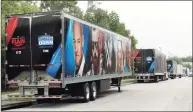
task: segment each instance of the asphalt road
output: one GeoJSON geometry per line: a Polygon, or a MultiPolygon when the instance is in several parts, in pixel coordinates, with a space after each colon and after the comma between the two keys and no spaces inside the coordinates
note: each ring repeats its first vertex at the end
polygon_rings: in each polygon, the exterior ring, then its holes
{"type": "Polygon", "coordinates": [[[122,92],[120,93],[117,92],[117,88],[114,88],[104,93],[100,94],[100,96],[95,101],[91,101],[88,103],[81,103],[71,99],[63,100],[59,102],[55,103],[49,103],[36,105],[24,108],[14,109],[14,111],[89,111],[103,111],[101,110],[108,111],[161,111],[192,111],[192,77],[184,77],[180,79],[179,78],[171,80],[172,79],[170,79],[166,81],[161,81],[158,83],[145,83],[126,85],[122,87],[122,92]]]}

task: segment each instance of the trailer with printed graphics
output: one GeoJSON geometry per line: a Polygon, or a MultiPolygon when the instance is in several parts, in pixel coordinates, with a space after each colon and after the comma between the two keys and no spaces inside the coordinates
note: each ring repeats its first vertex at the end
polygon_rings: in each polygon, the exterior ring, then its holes
{"type": "Polygon", "coordinates": [[[182,77],[188,76],[187,75],[188,68],[183,66],[182,64],[182,77]]]}
{"type": "Polygon", "coordinates": [[[184,73],[183,74],[183,69],[184,69],[182,65],[181,64],[177,64],[177,75],[180,79],[182,77],[184,73]]]}
{"type": "Polygon", "coordinates": [[[98,92],[104,91],[111,88],[109,86],[117,86],[120,92],[121,78],[127,76],[131,76],[131,40],[127,38],[93,24],[84,21],[62,12],[40,12],[38,13],[12,15],[6,16],[6,66],[6,73],[8,85],[11,88],[19,88],[20,92],[19,98],[25,98],[26,97],[35,98],[39,101],[46,98],[62,98],[65,94],[69,94],[72,96],[82,96],[87,103],[90,100],[95,100],[98,92]]]}
{"type": "Polygon", "coordinates": [[[167,71],[170,78],[172,79],[176,78],[177,74],[177,62],[176,62],[173,60],[167,60],[167,71]]]}
{"type": "Polygon", "coordinates": [[[189,76],[189,73],[190,69],[186,67],[185,68],[185,76],[189,76]]]}
{"type": "Polygon", "coordinates": [[[138,82],[147,81],[153,81],[157,82],[161,79],[162,80],[167,80],[168,78],[168,76],[166,66],[166,56],[157,50],[155,49],[137,49],[134,54],[134,70],[136,77],[136,78],[138,82]]]}

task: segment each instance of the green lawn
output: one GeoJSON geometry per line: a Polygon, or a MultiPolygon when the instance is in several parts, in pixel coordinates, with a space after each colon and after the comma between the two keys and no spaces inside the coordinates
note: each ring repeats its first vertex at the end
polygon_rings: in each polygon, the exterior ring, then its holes
{"type": "Polygon", "coordinates": [[[1,92],[1,96],[2,95],[14,93],[19,93],[19,89],[18,88],[16,89],[9,89],[5,92],[1,92]]]}

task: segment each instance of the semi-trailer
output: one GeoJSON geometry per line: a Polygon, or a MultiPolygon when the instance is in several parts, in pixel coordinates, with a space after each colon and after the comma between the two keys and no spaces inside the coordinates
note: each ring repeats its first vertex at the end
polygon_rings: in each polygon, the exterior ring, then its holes
{"type": "Polygon", "coordinates": [[[182,77],[185,77],[186,75],[186,66],[185,68],[182,64],[182,77]]]}
{"type": "Polygon", "coordinates": [[[181,64],[177,64],[177,77],[181,78],[183,73],[183,69],[181,64]]]}
{"type": "Polygon", "coordinates": [[[186,67],[185,70],[185,76],[189,76],[189,70],[190,72],[189,68],[186,67]]]}
{"type": "Polygon", "coordinates": [[[29,98],[35,98],[39,101],[49,98],[58,99],[62,98],[65,94],[69,94],[72,96],[82,96],[85,102],[96,99],[98,93],[110,89],[110,86],[117,86],[120,93],[121,89],[121,81],[122,77],[128,76],[132,75],[131,68],[131,52],[131,40],[128,38],[88,22],[82,20],[63,12],[54,11],[56,12],[44,12],[21,14],[8,15],[5,19],[6,32],[6,59],[5,63],[7,80],[7,84],[9,88],[19,88],[20,93],[19,97],[14,95],[8,97],[29,98]]]}
{"type": "Polygon", "coordinates": [[[134,70],[136,77],[137,82],[152,81],[158,82],[161,79],[163,81],[168,79],[168,77],[166,65],[166,56],[162,53],[159,51],[155,49],[136,49],[134,53],[134,70]]]}
{"type": "Polygon", "coordinates": [[[176,78],[177,74],[177,62],[173,60],[167,60],[167,70],[169,77],[169,78],[173,79],[176,78]]]}

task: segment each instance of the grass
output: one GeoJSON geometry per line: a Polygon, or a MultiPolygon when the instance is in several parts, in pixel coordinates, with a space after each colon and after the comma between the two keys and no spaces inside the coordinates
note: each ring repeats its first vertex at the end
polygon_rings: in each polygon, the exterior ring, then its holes
{"type": "Polygon", "coordinates": [[[9,98],[5,101],[31,101],[35,100],[35,98],[9,98]]]}
{"type": "Polygon", "coordinates": [[[129,83],[136,83],[136,79],[124,79],[123,81],[122,79],[122,84],[129,83]]]}
{"type": "Polygon", "coordinates": [[[5,92],[1,92],[1,96],[2,95],[14,93],[19,93],[19,89],[18,88],[16,89],[9,89],[5,92]]]}
{"type": "Polygon", "coordinates": [[[132,76],[123,77],[122,79],[122,83],[136,83],[136,76],[134,75],[130,75],[132,76]]]}

